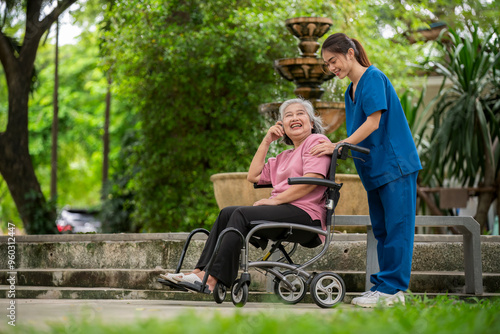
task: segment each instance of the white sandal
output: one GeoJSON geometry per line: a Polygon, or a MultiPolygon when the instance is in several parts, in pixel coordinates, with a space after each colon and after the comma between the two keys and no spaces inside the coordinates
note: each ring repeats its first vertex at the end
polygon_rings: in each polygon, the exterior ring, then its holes
{"type": "Polygon", "coordinates": [[[194,274],[185,275],[177,282],[184,282],[193,284],[199,282],[197,283],[201,283],[202,281],[197,275],[193,273],[194,274]]]}
{"type": "Polygon", "coordinates": [[[173,283],[177,283],[182,280],[182,279],[185,275],[182,273],[176,273],[172,274],[160,274],[160,277],[164,279],[173,283]]]}
{"type": "Polygon", "coordinates": [[[206,283],[203,287],[202,284],[202,280],[195,274],[188,274],[190,275],[185,275],[182,280],[178,283],[181,287],[185,288],[189,291],[193,292],[197,292],[201,293],[210,294],[211,292],[207,284],[206,283]]]}

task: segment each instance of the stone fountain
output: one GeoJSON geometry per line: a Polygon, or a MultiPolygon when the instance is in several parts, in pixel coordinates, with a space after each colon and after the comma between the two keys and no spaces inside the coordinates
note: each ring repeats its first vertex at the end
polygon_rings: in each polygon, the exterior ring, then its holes
{"type": "MultiPolygon", "coordinates": [[[[331,133],[338,129],[345,119],[345,106],[343,102],[320,101],[325,89],[320,86],[326,81],[330,80],[335,76],[331,74],[325,74],[322,69],[323,60],[316,55],[320,45],[317,40],[329,30],[334,22],[328,18],[306,17],[292,18],[285,21],[287,29],[299,40],[300,57],[296,58],[280,59],[274,61],[274,68],[282,77],[296,85],[295,94],[312,102],[317,113],[321,116],[326,133],[331,133]]],[[[255,189],[246,179],[248,173],[221,173],[210,176],[214,186],[214,192],[219,208],[235,205],[251,205],[257,200],[269,197],[271,190],[267,188],[255,189]]],[[[366,193],[358,176],[354,175],[337,174],[336,181],[343,184],[342,199],[336,209],[336,213],[344,215],[368,214],[368,207],[366,193]]],[[[276,121],[278,117],[280,102],[273,102],[260,105],[259,112],[276,121]]]]}
{"type": "MultiPolygon", "coordinates": [[[[329,30],[333,23],[331,19],[327,18],[313,17],[300,17],[286,20],[285,24],[288,30],[300,41],[298,45],[300,52],[300,57],[296,58],[278,59],[274,61],[274,68],[285,80],[292,81],[296,86],[294,92],[297,97],[301,97],[309,100],[313,103],[316,111],[321,117],[327,133],[333,133],[344,122],[345,118],[344,102],[321,101],[320,99],[325,90],[320,86],[326,81],[330,80],[335,76],[332,74],[327,74],[322,71],[323,59],[317,56],[317,52],[320,46],[317,40],[321,37],[329,30]]],[[[260,104],[259,111],[273,120],[277,120],[280,103],[275,103],[260,104]]]]}

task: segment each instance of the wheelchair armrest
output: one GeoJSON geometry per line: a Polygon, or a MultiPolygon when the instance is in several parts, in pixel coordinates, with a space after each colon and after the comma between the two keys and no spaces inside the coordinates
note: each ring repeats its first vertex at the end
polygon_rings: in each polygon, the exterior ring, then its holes
{"type": "Polygon", "coordinates": [[[273,185],[271,184],[262,184],[260,185],[256,183],[253,184],[254,189],[263,188],[273,188],[273,185]]]}
{"type": "Polygon", "coordinates": [[[303,184],[309,184],[328,187],[329,188],[333,188],[340,189],[342,185],[330,180],[311,177],[296,177],[294,178],[288,178],[288,184],[292,185],[303,184]]]}

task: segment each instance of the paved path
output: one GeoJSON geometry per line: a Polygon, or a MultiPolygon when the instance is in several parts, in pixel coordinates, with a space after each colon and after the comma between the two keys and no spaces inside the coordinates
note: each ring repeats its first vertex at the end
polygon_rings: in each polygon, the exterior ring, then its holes
{"type": "MultiPolygon", "coordinates": [[[[355,309],[354,305],[342,304],[333,309],[321,309],[314,304],[302,303],[295,305],[287,305],[276,303],[248,303],[242,308],[235,308],[231,301],[218,304],[212,302],[186,301],[150,300],[81,300],[59,299],[16,299],[15,303],[16,309],[15,317],[17,325],[32,325],[38,328],[46,328],[48,322],[65,322],[74,317],[78,318],[85,317],[90,321],[99,317],[104,323],[120,323],[154,317],[164,319],[172,318],[193,310],[197,313],[231,315],[237,310],[241,313],[261,312],[270,313],[287,313],[294,312],[298,313],[319,312],[329,313],[347,309],[355,309]]],[[[0,332],[10,328],[7,318],[10,299],[0,299],[0,310],[1,315],[0,332]]]]}

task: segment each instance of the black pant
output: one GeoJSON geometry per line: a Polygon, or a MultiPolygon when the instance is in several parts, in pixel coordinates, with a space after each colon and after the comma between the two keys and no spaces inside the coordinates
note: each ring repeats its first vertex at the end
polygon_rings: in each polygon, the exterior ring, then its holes
{"type": "MultiPolygon", "coordinates": [[[[213,253],[219,236],[224,229],[228,227],[232,227],[238,229],[245,236],[250,232],[250,221],[264,220],[293,223],[311,226],[320,226],[320,222],[312,219],[306,212],[299,208],[290,204],[284,204],[276,206],[237,206],[227,207],[221,210],[217,219],[214,224],[198,262],[196,268],[203,270],[210,260],[213,253]]],[[[225,286],[230,287],[236,278],[239,267],[240,252],[242,247],[241,239],[236,233],[230,232],[224,236],[217,255],[208,274],[216,278],[225,286]]]]}

